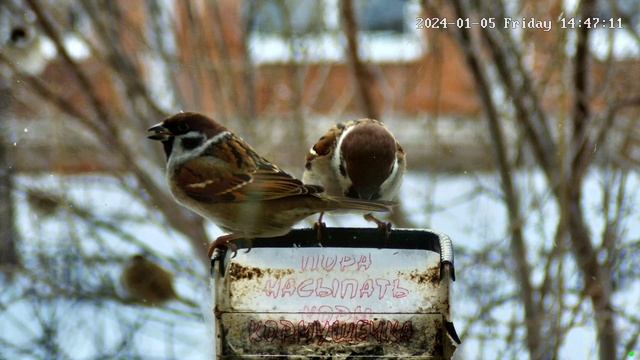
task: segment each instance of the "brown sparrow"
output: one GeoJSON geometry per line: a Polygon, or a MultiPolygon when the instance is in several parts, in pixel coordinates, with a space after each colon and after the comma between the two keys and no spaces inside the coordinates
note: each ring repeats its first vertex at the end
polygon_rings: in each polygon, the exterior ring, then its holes
{"type": "Polygon", "coordinates": [[[39,216],[46,217],[51,217],[63,207],[65,206],[65,200],[59,195],[36,189],[29,189],[27,192],[27,201],[33,212],[39,216]]]}
{"type": "Polygon", "coordinates": [[[365,201],[324,195],[322,186],[305,185],[256,153],[246,142],[212,119],[197,113],[186,112],[177,114],[150,128],[150,139],[162,141],[167,159],[166,174],[172,195],[179,203],[212,221],[229,234],[217,238],[209,248],[209,258],[215,248],[231,246],[230,241],[241,238],[276,237],[288,233],[294,224],[315,213],[333,210],[390,211],[389,203],[365,201]]]}
{"type": "MultiPolygon", "coordinates": [[[[405,153],[391,132],[379,121],[371,119],[361,119],[335,125],[324,135],[317,142],[309,151],[307,155],[303,180],[304,184],[324,186],[328,195],[343,196],[359,199],[393,201],[396,197],[399,190],[406,167],[405,153]]],[[[383,224],[368,213],[365,218],[388,228],[390,224],[383,224]]]]}
{"type": "Polygon", "coordinates": [[[160,266],[149,260],[144,255],[135,255],[129,261],[122,274],[121,280],[124,287],[133,299],[143,304],[151,306],[156,306],[161,305],[170,300],[178,299],[173,286],[173,277],[171,273],[160,266]]]}

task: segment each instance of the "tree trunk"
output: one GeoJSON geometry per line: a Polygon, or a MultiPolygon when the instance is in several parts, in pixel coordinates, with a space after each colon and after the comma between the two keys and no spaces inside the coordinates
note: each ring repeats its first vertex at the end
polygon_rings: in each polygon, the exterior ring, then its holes
{"type": "MultiPolygon", "coordinates": [[[[10,149],[7,137],[1,135],[7,133],[6,129],[5,131],[0,131],[0,270],[4,272],[10,273],[20,265],[20,260],[17,251],[18,234],[15,228],[15,221],[13,194],[14,182],[14,172],[15,170],[12,158],[9,153],[10,149]]],[[[0,130],[6,128],[9,114],[9,109],[11,98],[10,88],[7,80],[0,75],[0,130]]]]}

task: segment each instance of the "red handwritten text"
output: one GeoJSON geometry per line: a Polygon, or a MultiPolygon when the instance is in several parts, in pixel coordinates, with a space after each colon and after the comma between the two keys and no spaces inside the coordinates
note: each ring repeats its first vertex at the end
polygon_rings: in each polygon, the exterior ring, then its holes
{"type": "Polygon", "coordinates": [[[288,320],[250,320],[248,327],[248,339],[254,343],[265,342],[287,344],[296,344],[351,343],[375,342],[382,343],[406,343],[413,337],[414,329],[411,321],[400,322],[396,320],[392,321],[381,320],[377,321],[367,320],[361,320],[353,322],[344,322],[338,321],[321,323],[320,321],[306,322],[302,320],[295,324],[288,320]]]}
{"type": "Polygon", "coordinates": [[[320,298],[328,297],[346,299],[355,299],[376,298],[380,300],[386,297],[392,297],[396,299],[407,297],[409,293],[408,290],[400,286],[400,279],[396,279],[390,280],[382,278],[352,279],[348,278],[344,279],[333,279],[317,278],[297,279],[294,277],[274,279],[267,279],[266,283],[263,289],[265,295],[274,299],[291,297],[298,296],[296,297],[306,298],[314,296],[320,298]]]}
{"type": "Polygon", "coordinates": [[[302,256],[300,272],[313,271],[323,271],[330,272],[336,269],[338,269],[343,272],[348,271],[367,271],[370,267],[372,263],[371,254],[369,253],[366,255],[324,255],[302,256]]]}
{"type": "Polygon", "coordinates": [[[350,322],[355,322],[359,320],[366,320],[372,318],[372,309],[368,307],[364,308],[359,305],[353,308],[352,310],[346,306],[342,305],[328,306],[330,305],[310,306],[305,305],[303,309],[301,319],[309,322],[317,320],[323,323],[327,322],[332,323],[333,321],[350,322]]]}

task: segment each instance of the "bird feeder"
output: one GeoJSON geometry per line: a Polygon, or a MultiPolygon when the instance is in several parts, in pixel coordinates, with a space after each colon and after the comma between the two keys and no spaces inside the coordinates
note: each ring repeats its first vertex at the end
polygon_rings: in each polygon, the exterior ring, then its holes
{"type": "Polygon", "coordinates": [[[323,233],[323,239],[319,242],[317,232],[312,229],[297,229],[282,237],[252,240],[251,244],[241,240],[237,241],[238,251],[234,258],[230,252],[215,251],[212,261],[212,291],[214,299],[216,358],[331,358],[335,357],[374,358],[450,359],[460,341],[451,322],[450,287],[455,278],[451,240],[445,235],[426,230],[392,230],[388,237],[377,229],[349,228],[328,228],[323,233]]]}

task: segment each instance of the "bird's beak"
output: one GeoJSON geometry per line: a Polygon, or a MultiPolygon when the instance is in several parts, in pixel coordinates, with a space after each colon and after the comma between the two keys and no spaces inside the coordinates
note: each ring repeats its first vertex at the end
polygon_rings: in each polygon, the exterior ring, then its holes
{"type": "Polygon", "coordinates": [[[374,197],[378,191],[378,189],[374,188],[372,189],[361,189],[357,190],[360,199],[369,200],[369,201],[373,200],[374,197]]]}
{"type": "Polygon", "coordinates": [[[172,135],[170,131],[164,127],[162,123],[160,123],[155,125],[148,129],[149,132],[153,132],[154,133],[150,135],[149,134],[147,138],[153,140],[165,141],[166,140],[172,135]]]}

